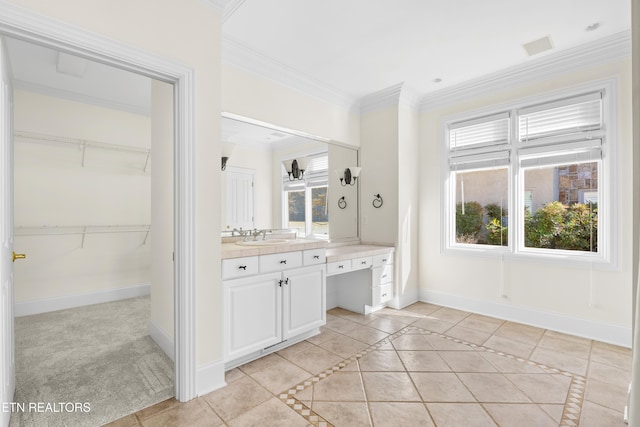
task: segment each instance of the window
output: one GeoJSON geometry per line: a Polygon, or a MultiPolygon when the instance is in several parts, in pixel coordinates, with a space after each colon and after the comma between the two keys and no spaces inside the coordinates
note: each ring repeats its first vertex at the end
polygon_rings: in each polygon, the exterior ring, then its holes
{"type": "Polygon", "coordinates": [[[302,180],[290,181],[287,174],[283,174],[283,188],[285,205],[283,223],[284,228],[296,229],[300,236],[320,238],[328,238],[329,232],[327,197],[328,167],[328,157],[326,153],[321,155],[312,156],[307,166],[302,180]]]}
{"type": "Polygon", "coordinates": [[[566,259],[611,261],[613,225],[608,216],[613,204],[612,190],[615,151],[612,147],[615,142],[605,122],[615,123],[606,102],[612,103],[613,83],[606,87],[533,103],[516,104],[502,111],[445,122],[446,160],[444,218],[446,248],[489,253],[497,251],[526,256],[562,257],[566,259]]]}

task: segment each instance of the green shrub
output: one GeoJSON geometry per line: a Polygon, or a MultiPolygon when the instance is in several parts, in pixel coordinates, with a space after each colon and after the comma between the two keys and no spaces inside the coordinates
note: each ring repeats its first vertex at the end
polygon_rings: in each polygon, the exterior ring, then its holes
{"type": "Polygon", "coordinates": [[[525,215],[525,243],[527,247],[588,251],[597,251],[597,205],[577,204],[565,205],[558,201],[554,201],[546,204],[532,215],[526,210],[525,215]]]}
{"type": "Polygon", "coordinates": [[[497,245],[508,246],[508,227],[503,224],[503,218],[507,216],[507,210],[502,208],[500,205],[493,203],[485,205],[484,209],[487,217],[485,226],[486,234],[486,243],[490,245],[497,245]]]}
{"type": "Polygon", "coordinates": [[[458,242],[462,236],[467,236],[466,239],[473,238],[477,239],[481,230],[483,222],[483,207],[477,202],[464,202],[464,216],[462,212],[462,204],[460,201],[456,206],[456,234],[458,242]]]}

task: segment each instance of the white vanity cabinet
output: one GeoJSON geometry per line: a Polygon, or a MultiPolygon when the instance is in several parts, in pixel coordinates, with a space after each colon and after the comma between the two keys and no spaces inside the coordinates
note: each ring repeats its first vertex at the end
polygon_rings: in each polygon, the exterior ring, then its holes
{"type": "Polygon", "coordinates": [[[344,248],[339,248],[333,251],[338,252],[341,259],[328,262],[327,271],[330,293],[330,307],[339,307],[362,314],[368,314],[383,307],[393,299],[394,286],[393,255],[393,247],[386,250],[373,249],[369,246],[364,246],[364,253],[373,250],[378,253],[364,256],[354,248],[348,246],[344,248]],[[351,254],[346,251],[355,250],[351,254]]]}
{"type": "Polygon", "coordinates": [[[226,366],[231,367],[271,351],[266,349],[271,346],[275,349],[289,345],[283,342],[289,340],[293,343],[312,335],[326,322],[326,273],[324,250],[287,252],[222,260],[223,266],[224,348],[224,358],[226,366]],[[258,268],[256,275],[237,278],[237,274],[244,275],[245,269],[238,267],[255,265],[257,261],[258,268]]]}
{"type": "Polygon", "coordinates": [[[225,339],[224,346],[225,360],[231,360],[254,352],[278,343],[282,341],[282,289],[279,284],[281,273],[272,273],[225,281],[223,282],[224,320],[225,339]]]}

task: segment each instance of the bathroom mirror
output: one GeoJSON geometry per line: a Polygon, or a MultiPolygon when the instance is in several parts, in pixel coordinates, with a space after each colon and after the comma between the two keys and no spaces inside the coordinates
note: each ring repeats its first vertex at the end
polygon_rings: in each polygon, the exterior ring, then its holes
{"type": "Polygon", "coordinates": [[[320,137],[280,127],[230,113],[222,113],[222,136],[221,223],[222,236],[229,236],[234,229],[295,229],[300,237],[337,240],[353,239],[358,237],[358,188],[357,181],[343,187],[339,179],[346,168],[358,165],[358,154],[357,149],[320,137]],[[296,161],[291,173],[287,173],[285,167],[290,170],[294,159],[296,161]]]}

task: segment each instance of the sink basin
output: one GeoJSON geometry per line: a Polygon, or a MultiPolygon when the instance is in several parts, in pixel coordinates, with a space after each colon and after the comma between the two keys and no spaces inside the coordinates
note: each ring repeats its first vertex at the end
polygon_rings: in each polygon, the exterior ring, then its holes
{"type": "Polygon", "coordinates": [[[293,240],[287,239],[280,239],[276,238],[274,239],[259,240],[251,241],[240,241],[236,242],[237,245],[250,246],[261,246],[278,245],[287,244],[293,240]]]}

